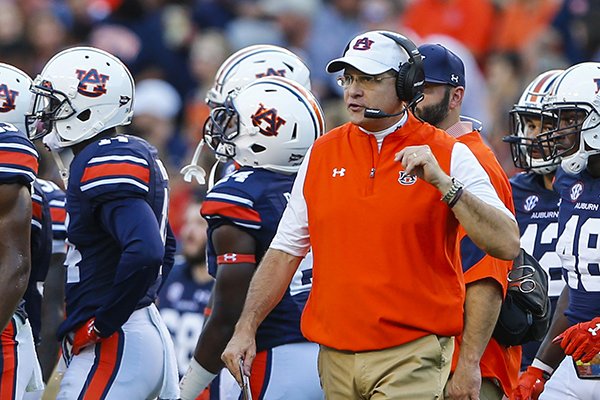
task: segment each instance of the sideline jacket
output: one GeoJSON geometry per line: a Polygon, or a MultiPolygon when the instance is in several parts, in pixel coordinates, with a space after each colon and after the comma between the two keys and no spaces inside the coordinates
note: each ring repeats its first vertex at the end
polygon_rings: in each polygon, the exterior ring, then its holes
{"type": "MultiPolygon", "coordinates": [[[[507,177],[492,151],[486,146],[478,132],[471,129],[471,123],[460,122],[447,130],[453,136],[455,130],[462,130],[455,138],[469,147],[488,175],[499,197],[510,211],[514,213],[514,208],[510,184],[507,177]],[[465,131],[468,133],[459,135],[465,131]]],[[[485,350],[480,362],[482,377],[486,378],[495,379],[499,382],[504,393],[508,395],[517,384],[521,360],[521,346],[503,347],[492,337],[485,350]]],[[[503,296],[507,293],[507,274],[512,266],[512,262],[493,258],[477,248],[467,236],[463,229],[461,229],[461,258],[466,284],[489,278],[493,279],[502,286],[503,296]]],[[[462,336],[458,336],[455,341],[455,348],[453,356],[452,373],[456,368],[462,336]]]]}
{"type": "Polygon", "coordinates": [[[458,222],[446,204],[440,201],[441,193],[425,181],[406,174],[401,164],[394,161],[394,154],[406,146],[428,144],[443,170],[463,182],[471,193],[510,215],[495,193],[486,174],[467,147],[459,143],[442,131],[421,122],[410,114],[403,125],[385,137],[379,152],[376,137],[349,123],[336,128],[317,140],[300,169],[289,203],[271,247],[296,256],[304,256],[312,244],[314,257],[312,290],[302,317],[302,331],[309,340],[340,350],[367,351],[393,347],[433,333],[442,336],[458,335],[462,330],[464,294],[464,285],[459,256],[458,222]]]}

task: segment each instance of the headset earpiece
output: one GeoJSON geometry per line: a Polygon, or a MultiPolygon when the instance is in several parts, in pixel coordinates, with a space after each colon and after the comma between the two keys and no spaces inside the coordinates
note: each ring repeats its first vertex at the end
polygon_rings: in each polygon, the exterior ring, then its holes
{"type": "Polygon", "coordinates": [[[393,40],[402,48],[407,52],[409,57],[408,62],[399,64],[399,70],[396,82],[396,92],[399,99],[411,103],[422,94],[423,90],[425,75],[422,61],[422,57],[417,47],[413,42],[401,35],[390,32],[378,32],[381,34],[393,40]]]}

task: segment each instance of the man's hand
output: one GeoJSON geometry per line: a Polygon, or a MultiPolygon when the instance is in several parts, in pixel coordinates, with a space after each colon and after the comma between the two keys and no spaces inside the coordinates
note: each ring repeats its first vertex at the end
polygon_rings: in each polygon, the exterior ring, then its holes
{"type": "Polygon", "coordinates": [[[510,400],[537,400],[543,390],[546,379],[544,376],[544,371],[538,368],[531,366],[529,366],[526,371],[519,378],[517,388],[510,394],[510,400]]]}
{"type": "Polygon", "coordinates": [[[580,360],[583,362],[590,362],[600,351],[600,317],[596,317],[590,321],[577,324],[567,329],[553,340],[553,343],[559,343],[564,350],[565,354],[572,356],[575,361],[580,360]]]}
{"type": "Polygon", "coordinates": [[[251,366],[256,354],[255,333],[250,331],[241,331],[237,329],[228,343],[221,357],[223,361],[240,386],[244,385],[240,373],[239,360],[243,359],[243,372],[246,376],[250,376],[251,366]]]}
{"type": "Polygon", "coordinates": [[[74,334],[72,352],[74,355],[78,355],[82,349],[103,340],[98,334],[98,332],[94,326],[94,320],[96,319],[92,318],[77,329],[74,334]]]}
{"type": "Polygon", "coordinates": [[[451,378],[448,382],[446,386],[445,398],[455,400],[478,400],[479,398],[482,380],[479,364],[474,364],[467,367],[462,366],[459,364],[451,378]]]}
{"type": "Polygon", "coordinates": [[[401,162],[405,169],[405,173],[411,175],[415,175],[419,178],[423,179],[438,189],[442,193],[446,193],[452,185],[452,179],[442,170],[428,145],[421,145],[419,146],[407,146],[395,155],[395,161],[401,162]]]}

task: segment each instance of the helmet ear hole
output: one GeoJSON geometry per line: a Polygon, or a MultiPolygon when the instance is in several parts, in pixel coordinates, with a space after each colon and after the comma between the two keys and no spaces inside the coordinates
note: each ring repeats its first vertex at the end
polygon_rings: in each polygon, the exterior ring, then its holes
{"type": "Polygon", "coordinates": [[[90,119],[91,113],[90,109],[86,109],[77,115],[77,119],[78,119],[83,122],[84,122],[90,119]]]}
{"type": "Polygon", "coordinates": [[[249,148],[256,154],[266,151],[266,147],[255,143],[249,148]]]}

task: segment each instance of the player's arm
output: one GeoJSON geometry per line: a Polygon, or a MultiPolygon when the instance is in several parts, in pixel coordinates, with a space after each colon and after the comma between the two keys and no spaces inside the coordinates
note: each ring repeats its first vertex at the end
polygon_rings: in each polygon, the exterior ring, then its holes
{"type": "Polygon", "coordinates": [[[571,325],[564,313],[568,306],[569,300],[569,287],[565,286],[558,300],[555,312],[553,316],[550,328],[541,344],[531,365],[527,369],[519,378],[517,387],[510,396],[511,400],[528,400],[535,392],[537,396],[532,398],[536,398],[543,389],[544,383],[549,378],[565,357],[564,351],[559,344],[552,342],[555,337],[565,331],[571,325]]]}
{"type": "Polygon", "coordinates": [[[49,270],[44,285],[44,289],[42,307],[41,343],[37,348],[37,352],[42,370],[44,382],[48,382],[59,358],[59,341],[56,340],[56,333],[60,324],[64,319],[64,293],[65,271],[64,265],[65,256],[65,252],[53,252],[51,257],[49,270]]]}
{"type": "Polygon", "coordinates": [[[245,375],[250,375],[251,365],[256,354],[255,338],[256,330],[261,323],[282,298],[289,285],[296,270],[301,261],[302,257],[292,255],[283,251],[269,248],[251,282],[244,308],[235,329],[234,335],[223,353],[222,357],[227,367],[238,382],[242,382],[238,366],[238,360],[243,359],[245,375]]]}
{"type": "Polygon", "coordinates": [[[119,244],[122,250],[112,287],[103,305],[96,310],[94,325],[99,337],[108,337],[118,330],[129,318],[139,302],[156,279],[165,254],[165,248],[156,217],[150,206],[145,200],[135,197],[130,197],[122,199],[114,200],[101,204],[97,211],[102,225],[113,237],[119,244]]]}
{"type": "Polygon", "coordinates": [[[27,187],[21,184],[0,184],[0,293],[2,293],[2,300],[0,308],[0,330],[4,330],[9,322],[27,287],[31,264],[30,236],[32,212],[31,197],[30,192],[27,187]]]}
{"type": "Polygon", "coordinates": [[[466,289],[463,336],[455,372],[447,385],[449,398],[463,398],[460,396],[467,396],[467,398],[479,398],[481,383],[480,361],[491,337],[499,314],[502,302],[502,287],[495,279],[487,278],[472,282],[467,284],[466,289]]]}
{"type": "Polygon", "coordinates": [[[256,268],[256,262],[249,260],[254,258],[256,250],[256,241],[250,234],[234,226],[225,224],[216,228],[212,233],[211,239],[216,253],[219,257],[216,279],[211,296],[212,308],[210,316],[205,321],[204,327],[197,343],[193,358],[189,368],[181,382],[181,394],[182,400],[193,399],[208,385],[224,365],[221,359],[221,354],[233,333],[235,325],[242,311],[250,282],[256,268]],[[236,255],[228,257],[224,255],[236,255]]]}

